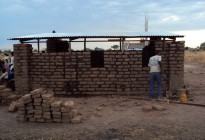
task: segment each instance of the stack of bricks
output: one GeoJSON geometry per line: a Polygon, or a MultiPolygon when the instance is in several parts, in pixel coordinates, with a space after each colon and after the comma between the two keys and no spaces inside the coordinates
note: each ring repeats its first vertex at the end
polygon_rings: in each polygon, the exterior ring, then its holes
{"type": "Polygon", "coordinates": [[[30,93],[32,97],[33,101],[34,109],[34,117],[28,121],[44,122],[52,122],[51,117],[50,109],[50,105],[47,103],[51,103],[53,101],[54,93],[46,90],[40,89],[36,89],[38,90],[31,91],[30,93]]]}
{"type": "Polygon", "coordinates": [[[52,91],[48,91],[47,93],[42,95],[42,100],[43,98],[42,103],[43,117],[46,121],[47,122],[52,122],[51,106],[51,104],[54,100],[54,93],[52,91]]]}
{"type": "Polygon", "coordinates": [[[81,122],[81,115],[80,117],[79,112],[78,110],[73,108],[74,106],[74,102],[72,101],[64,101],[66,102],[58,101],[54,101],[51,105],[51,109],[53,117],[53,121],[56,122],[60,122],[67,123],[71,122],[72,123],[77,123],[81,122]]]}
{"type": "Polygon", "coordinates": [[[44,90],[40,88],[30,92],[31,93],[25,95],[18,101],[17,106],[18,110],[17,121],[23,122],[28,121],[33,122],[37,122],[41,123],[46,122],[68,123],[70,122],[74,123],[78,123],[82,122],[82,118],[79,114],[78,110],[73,108],[74,106],[74,102],[72,101],[63,101],[65,102],[60,101],[56,101],[54,97],[54,93],[52,91],[48,90],[44,90]]]}
{"type": "MultiPolygon", "coordinates": [[[[73,101],[65,101],[62,106],[61,108],[62,116],[62,122],[67,123],[71,121],[71,123],[73,119],[70,119],[76,117],[72,115],[72,111],[75,109],[73,109],[74,103],[73,101]]],[[[77,113],[76,115],[78,115],[77,113]]]]}
{"type": "Polygon", "coordinates": [[[34,111],[33,102],[32,98],[30,94],[28,94],[24,96],[23,95],[22,99],[24,106],[25,110],[24,114],[25,112],[25,115],[26,119],[30,119],[29,120],[33,118],[34,114],[33,113],[34,111]]]}
{"type": "Polygon", "coordinates": [[[17,105],[16,105],[18,109],[18,112],[16,117],[17,121],[23,122],[27,121],[26,110],[26,109],[23,99],[21,99],[23,98],[19,99],[17,105]]]}
{"type": "Polygon", "coordinates": [[[55,101],[51,104],[51,108],[53,117],[53,121],[56,122],[62,122],[61,111],[62,102],[60,101],[55,101]]]}
{"type": "Polygon", "coordinates": [[[21,97],[12,93],[14,92],[10,89],[5,86],[7,85],[0,85],[0,104],[9,104],[13,101],[15,101],[21,97]]]}

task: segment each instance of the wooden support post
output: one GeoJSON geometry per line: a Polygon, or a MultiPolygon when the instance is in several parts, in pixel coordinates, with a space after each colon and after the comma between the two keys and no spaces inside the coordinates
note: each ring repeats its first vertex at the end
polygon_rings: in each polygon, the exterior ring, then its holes
{"type": "Polygon", "coordinates": [[[69,52],[71,52],[71,38],[69,38],[69,52]]]}
{"type": "Polygon", "coordinates": [[[120,50],[122,50],[122,38],[120,38],[120,50]]]}
{"type": "Polygon", "coordinates": [[[86,51],[86,38],[84,38],[84,51],[86,51]]]}
{"type": "Polygon", "coordinates": [[[164,36],[163,41],[162,49],[164,52],[165,45],[164,47],[165,43],[165,38],[164,36]]]}
{"type": "Polygon", "coordinates": [[[123,38],[122,43],[122,51],[124,51],[124,44],[125,38],[123,38]]]}
{"type": "Polygon", "coordinates": [[[38,50],[38,54],[40,51],[40,40],[38,38],[37,42],[38,50]]]}

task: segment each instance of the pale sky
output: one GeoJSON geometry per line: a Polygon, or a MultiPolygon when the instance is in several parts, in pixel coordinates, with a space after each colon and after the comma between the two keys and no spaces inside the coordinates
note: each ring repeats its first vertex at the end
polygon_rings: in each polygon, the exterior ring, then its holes
{"type": "Polygon", "coordinates": [[[201,46],[199,45],[203,42],[205,42],[205,29],[200,29],[202,30],[189,30],[181,31],[173,32],[173,33],[185,35],[185,37],[183,38],[186,42],[185,41],[185,45],[190,47],[194,47],[201,46]]]}
{"type": "Polygon", "coordinates": [[[100,32],[104,31],[115,32],[124,32],[130,31],[135,32],[140,32],[144,31],[144,19],[146,11],[149,17],[149,31],[159,31],[182,34],[186,37],[179,40],[186,40],[186,46],[193,47],[200,46],[201,42],[205,42],[205,0],[138,0],[0,0],[0,15],[1,19],[0,28],[0,49],[12,49],[13,44],[18,42],[7,40],[8,38],[43,33],[48,33],[55,29],[58,33],[81,32],[94,32],[92,31],[100,32]]]}

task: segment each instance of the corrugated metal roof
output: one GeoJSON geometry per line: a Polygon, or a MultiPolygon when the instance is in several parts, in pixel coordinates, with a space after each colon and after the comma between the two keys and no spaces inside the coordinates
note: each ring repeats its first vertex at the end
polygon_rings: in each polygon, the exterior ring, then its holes
{"type": "Polygon", "coordinates": [[[153,36],[160,37],[184,37],[183,35],[173,34],[174,33],[160,32],[89,32],[85,33],[45,33],[30,35],[26,36],[22,36],[18,37],[10,38],[7,40],[24,40],[41,39],[58,38],[73,38],[71,37],[78,38],[126,38],[149,37],[155,37],[153,36]]]}

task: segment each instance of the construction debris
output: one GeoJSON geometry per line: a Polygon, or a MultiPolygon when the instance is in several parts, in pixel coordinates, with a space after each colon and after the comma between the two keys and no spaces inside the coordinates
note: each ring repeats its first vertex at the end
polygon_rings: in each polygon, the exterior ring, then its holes
{"type": "Polygon", "coordinates": [[[12,101],[15,101],[21,97],[22,96],[13,94],[12,90],[6,87],[6,85],[0,85],[0,103],[6,105],[10,104],[12,101]]]}
{"type": "Polygon", "coordinates": [[[166,108],[165,107],[160,105],[155,104],[151,106],[153,107],[152,108],[155,110],[162,111],[166,110],[166,108]]]}

